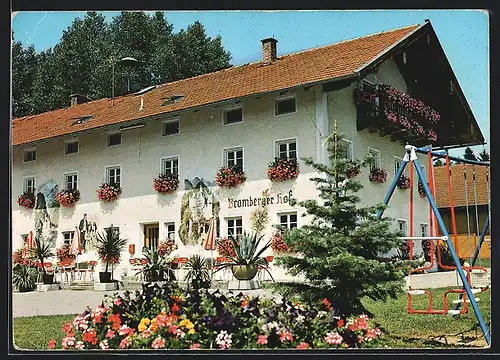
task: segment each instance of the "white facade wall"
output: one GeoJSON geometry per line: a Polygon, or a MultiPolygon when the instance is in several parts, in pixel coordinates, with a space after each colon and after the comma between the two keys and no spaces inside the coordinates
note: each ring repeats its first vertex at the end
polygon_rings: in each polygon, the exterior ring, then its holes
{"type": "MultiPolygon", "coordinates": [[[[369,182],[366,168],[357,178],[365,185],[359,194],[365,204],[381,203],[393,178],[394,156],[403,157],[404,149],[401,144],[365,131],[356,132],[356,111],[352,87],[335,92],[323,93],[319,85],[306,90],[299,88],[285,95],[295,94],[297,110],[294,114],[274,116],[274,99],[281,94],[270,94],[242,99],[244,119],[242,123],[223,125],[222,114],[225,106],[235,106],[234,102],[223,105],[205,107],[196,112],[190,110],[180,113],[180,134],[172,136],[161,136],[161,123],[173,116],[146,121],[146,127],[122,132],[122,145],[110,148],[106,147],[106,135],[110,130],[99,130],[79,135],[79,153],[64,156],[64,141],[73,137],[46,141],[36,145],[37,161],[23,164],[23,148],[13,149],[12,196],[12,241],[14,250],[22,246],[21,236],[34,229],[34,210],[27,210],[17,205],[17,197],[22,193],[23,177],[35,175],[37,186],[50,179],[56,180],[61,188],[65,172],[78,171],[78,187],[81,193],[81,199],[74,208],[60,208],[53,210],[51,216],[58,225],[59,235],[56,246],[63,244],[62,232],[74,230],[85,213],[101,229],[110,225],[119,226],[121,235],[137,246],[135,256],[139,256],[143,243],[142,224],[156,222],[160,223],[160,240],[166,238],[165,222],[175,222],[177,232],[180,225],[180,208],[185,179],[202,178],[213,183],[217,169],[223,165],[223,149],[240,146],[244,148],[244,167],[248,180],[236,189],[216,189],[215,194],[221,201],[221,233],[226,234],[225,217],[243,216],[243,229],[251,230],[250,214],[256,207],[228,208],[227,198],[258,198],[264,189],[269,188],[271,196],[287,196],[290,190],[299,201],[314,197],[316,192],[315,184],[309,180],[313,170],[300,161],[300,174],[298,180],[274,185],[266,176],[267,165],[275,155],[275,140],[297,138],[298,157],[312,157],[319,161],[326,161],[326,151],[321,145],[327,132],[332,130],[333,120],[337,120],[338,130],[353,142],[354,158],[362,158],[370,147],[380,150],[382,167],[389,171],[386,184],[373,184],[369,182]],[[179,156],[179,188],[173,195],[157,195],[152,186],[152,180],[160,171],[161,157],[179,156]],[[122,193],[117,201],[103,204],[97,200],[96,189],[105,179],[105,167],[120,164],[122,193]]],[[[385,216],[409,220],[409,192],[396,189],[385,216]]],[[[404,91],[406,86],[394,63],[388,62],[380,67],[380,81],[391,84],[404,91]]],[[[279,212],[298,211],[298,227],[309,219],[301,217],[302,208],[291,208],[288,203],[278,204],[274,203],[269,206],[270,222],[266,234],[271,235],[271,224],[277,224],[279,212]]],[[[419,222],[428,222],[428,204],[415,193],[415,233],[419,231],[419,222]]],[[[129,255],[127,249],[115,274],[123,273],[128,266],[129,255]]],[[[423,165],[425,157],[419,156],[423,165]]]]}

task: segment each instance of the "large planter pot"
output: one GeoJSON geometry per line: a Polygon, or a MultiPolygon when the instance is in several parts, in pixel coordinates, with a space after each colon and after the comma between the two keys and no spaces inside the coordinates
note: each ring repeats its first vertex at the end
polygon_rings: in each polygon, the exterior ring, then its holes
{"type": "Polygon", "coordinates": [[[101,283],[110,283],[111,281],[111,272],[99,272],[99,279],[101,283]]]}
{"type": "Polygon", "coordinates": [[[54,276],[54,274],[42,274],[42,278],[43,284],[53,284],[54,276]]]}
{"type": "Polygon", "coordinates": [[[233,274],[236,279],[241,281],[242,280],[252,280],[256,275],[258,270],[258,266],[256,265],[232,265],[231,268],[233,274]]]}

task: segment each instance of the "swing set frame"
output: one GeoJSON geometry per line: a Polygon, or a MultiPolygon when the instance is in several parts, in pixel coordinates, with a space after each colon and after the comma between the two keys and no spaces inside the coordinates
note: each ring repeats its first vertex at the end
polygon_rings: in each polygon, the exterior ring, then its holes
{"type": "MultiPolygon", "coordinates": [[[[475,289],[471,288],[471,274],[472,270],[488,271],[484,268],[474,266],[490,222],[490,213],[489,213],[474,254],[471,260],[470,266],[461,266],[456,250],[458,243],[451,187],[450,164],[450,159],[463,163],[486,166],[489,171],[490,162],[482,162],[452,157],[446,153],[433,151],[430,147],[419,148],[409,145],[405,145],[405,155],[384,199],[383,204],[387,205],[407,164],[409,164],[410,172],[410,236],[401,239],[409,240],[410,248],[410,259],[413,259],[413,240],[430,240],[431,252],[431,261],[429,266],[411,270],[409,276],[413,273],[428,270],[434,265],[434,240],[437,240],[437,255],[438,265],[444,269],[451,270],[456,270],[462,283],[462,289],[454,289],[446,291],[444,295],[444,309],[432,309],[432,294],[427,290],[418,290],[410,288],[408,292],[408,312],[423,314],[447,314],[456,315],[468,312],[468,301],[472,307],[488,345],[491,341],[490,334],[477,303],[477,299],[474,294],[486,290],[487,287],[475,289]],[[435,189],[432,168],[432,156],[446,159],[446,163],[448,174],[448,189],[450,196],[452,227],[454,238],[453,243],[435,201],[435,189]],[[430,232],[431,236],[425,237],[413,237],[413,169],[414,167],[429,202],[430,232]],[[429,301],[427,310],[413,310],[411,302],[412,295],[424,295],[428,296],[429,301]],[[440,241],[445,241],[452,256],[455,266],[442,265],[440,253],[440,241]],[[427,154],[428,158],[429,174],[428,185],[419,163],[416,153],[427,154]],[[453,302],[457,305],[449,311],[447,294],[459,293],[459,299],[453,302]],[[443,235],[438,237],[438,225],[443,235]],[[463,309],[458,309],[463,302],[463,309]]],[[[384,209],[376,215],[379,219],[383,216],[384,209]]]]}

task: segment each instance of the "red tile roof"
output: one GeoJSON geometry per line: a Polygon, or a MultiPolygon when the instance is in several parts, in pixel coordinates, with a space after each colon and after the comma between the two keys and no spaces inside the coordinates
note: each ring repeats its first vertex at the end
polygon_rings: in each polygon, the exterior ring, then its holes
{"type": "MultiPolygon", "coordinates": [[[[467,205],[471,206],[475,205],[474,190],[473,172],[475,172],[476,182],[477,205],[488,205],[488,184],[491,192],[490,174],[488,170],[488,183],[486,180],[487,170],[486,166],[475,166],[468,164],[456,164],[451,166],[451,179],[453,198],[453,203],[454,207],[463,206],[467,205]],[[467,198],[465,197],[465,191],[464,166],[466,170],[467,188],[467,198]]],[[[436,190],[436,203],[439,208],[445,208],[450,207],[450,203],[448,187],[448,182],[446,170],[446,166],[434,167],[434,175],[436,190]]]]}
{"type": "Polygon", "coordinates": [[[351,75],[359,68],[370,63],[382,53],[416,30],[421,25],[414,25],[384,32],[279,57],[270,65],[265,65],[261,62],[252,63],[165,84],[143,95],[144,107],[140,112],[141,96],[127,95],[116,99],[111,107],[111,99],[107,98],[36,115],[19,118],[12,121],[12,144],[18,145],[137,119],[159,114],[173,112],[255,94],[275,91],[351,75]],[[183,94],[183,99],[171,105],[161,106],[163,98],[183,94]],[[94,116],[90,121],[77,125],[72,125],[76,118],[88,115],[94,116]]]}

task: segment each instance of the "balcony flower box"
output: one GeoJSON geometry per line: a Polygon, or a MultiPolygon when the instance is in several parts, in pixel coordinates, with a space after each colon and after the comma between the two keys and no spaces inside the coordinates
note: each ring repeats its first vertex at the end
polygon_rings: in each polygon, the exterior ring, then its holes
{"type": "Polygon", "coordinates": [[[419,180],[418,185],[418,191],[419,195],[421,198],[425,198],[426,196],[425,190],[423,185],[419,180]]]}
{"type": "Polygon", "coordinates": [[[246,181],[246,175],[239,166],[228,166],[226,167],[222,167],[217,171],[215,180],[217,185],[221,187],[233,188],[241,184],[246,181]]]}
{"type": "Polygon", "coordinates": [[[97,190],[97,196],[99,200],[106,202],[110,202],[116,200],[122,192],[122,188],[119,186],[115,184],[107,183],[102,183],[97,190]]]}
{"type": "Polygon", "coordinates": [[[351,179],[357,176],[361,173],[361,167],[358,163],[357,165],[353,165],[349,168],[348,168],[347,172],[347,176],[350,180],[351,179]]]}
{"type": "Polygon", "coordinates": [[[79,190],[75,189],[71,189],[67,190],[65,189],[61,189],[63,190],[58,191],[56,195],[56,199],[59,204],[64,207],[71,207],[75,205],[80,199],[80,194],[79,190]]]}
{"type": "Polygon", "coordinates": [[[384,169],[377,168],[373,168],[370,172],[369,175],[369,179],[371,182],[384,183],[386,182],[387,178],[387,171],[384,169]]]}
{"type": "Polygon", "coordinates": [[[282,233],[279,230],[272,235],[271,240],[271,247],[274,253],[279,254],[284,254],[288,252],[289,252],[289,246],[284,242],[282,233]]]}
{"type": "Polygon", "coordinates": [[[32,192],[24,192],[23,194],[18,197],[17,201],[18,205],[22,206],[28,209],[33,209],[35,205],[36,197],[35,199],[35,194],[32,192]]]}
{"type": "Polygon", "coordinates": [[[402,140],[407,140],[419,143],[426,144],[430,141],[434,143],[437,139],[437,134],[434,128],[441,118],[439,113],[421,101],[410,96],[386,84],[380,84],[375,88],[369,88],[362,90],[356,89],[354,94],[359,116],[358,117],[358,131],[368,127],[380,131],[382,135],[390,134],[395,138],[402,140]]]}
{"type": "Polygon", "coordinates": [[[172,173],[168,174],[160,173],[157,178],[153,178],[153,186],[156,192],[160,194],[168,194],[172,193],[178,189],[179,183],[178,175],[172,173]]]}
{"type": "Polygon", "coordinates": [[[400,189],[405,190],[410,188],[410,179],[408,175],[402,174],[399,178],[396,185],[400,189]]]}
{"type": "Polygon", "coordinates": [[[298,178],[299,173],[299,169],[297,159],[293,158],[287,159],[275,158],[274,161],[268,164],[267,174],[268,178],[272,181],[285,181],[298,178]]]}

